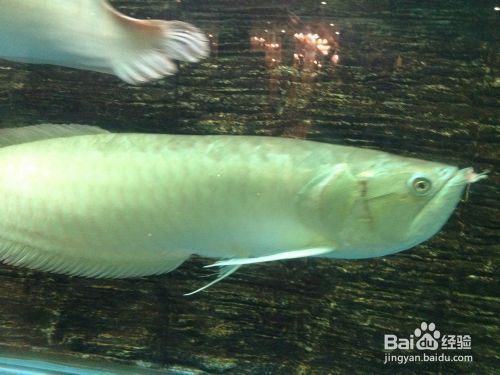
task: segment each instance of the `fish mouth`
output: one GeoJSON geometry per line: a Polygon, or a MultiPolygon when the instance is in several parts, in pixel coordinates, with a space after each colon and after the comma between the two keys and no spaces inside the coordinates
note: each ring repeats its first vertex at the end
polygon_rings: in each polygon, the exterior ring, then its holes
{"type": "MultiPolygon", "coordinates": [[[[413,245],[421,242],[429,238],[440,230],[449,218],[462,197],[465,187],[480,180],[487,178],[488,171],[477,173],[471,168],[459,169],[454,167],[442,172],[442,177],[445,182],[441,188],[437,193],[422,209],[416,216],[409,232],[415,234],[417,239],[413,245]]],[[[465,199],[467,199],[467,189],[465,199]]]]}
{"type": "Polygon", "coordinates": [[[447,188],[461,187],[466,184],[465,195],[462,201],[468,201],[470,188],[471,184],[481,180],[487,178],[488,170],[478,173],[474,172],[473,168],[469,167],[470,168],[465,168],[457,171],[453,177],[445,184],[447,188]]]}
{"type": "Polygon", "coordinates": [[[470,168],[465,168],[458,170],[456,170],[454,174],[450,176],[448,180],[445,185],[446,187],[460,186],[465,184],[469,185],[476,182],[481,180],[487,178],[488,170],[478,173],[474,172],[473,168],[469,167],[470,168]]]}

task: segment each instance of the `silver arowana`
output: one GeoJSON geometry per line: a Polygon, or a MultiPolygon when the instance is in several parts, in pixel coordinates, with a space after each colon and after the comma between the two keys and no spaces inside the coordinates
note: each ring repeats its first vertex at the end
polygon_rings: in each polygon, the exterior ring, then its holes
{"type": "Polygon", "coordinates": [[[178,67],[172,60],[194,62],[207,56],[209,52],[208,39],[199,29],[187,23],[178,21],[148,20],[135,19],[122,14],[115,9],[105,0],[0,0],[0,58],[22,62],[59,65],[113,74],[125,81],[134,84],[156,79],[175,73],[178,67]]]}
{"type": "Polygon", "coordinates": [[[91,277],[135,277],[164,273],[176,268],[193,254],[224,259],[212,265],[224,267],[217,281],[231,273],[243,264],[312,256],[353,259],[380,256],[408,249],[428,239],[441,229],[460,200],[465,186],[485,177],[469,168],[460,170],[449,165],[402,157],[372,150],[290,139],[249,136],[203,136],[136,134],[112,134],[98,128],[72,125],[41,125],[0,131],[0,259],[9,264],[54,272],[91,277]]]}

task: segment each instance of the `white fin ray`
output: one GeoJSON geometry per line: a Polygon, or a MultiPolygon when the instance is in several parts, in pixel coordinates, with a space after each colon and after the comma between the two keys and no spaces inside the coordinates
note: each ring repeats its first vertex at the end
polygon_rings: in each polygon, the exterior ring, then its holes
{"type": "Polygon", "coordinates": [[[177,65],[165,56],[157,52],[153,52],[148,55],[144,56],[137,60],[135,60],[113,64],[113,70],[114,74],[124,81],[131,84],[144,83],[152,80],[159,79],[166,75],[174,75],[177,71],[177,65]]]}
{"type": "Polygon", "coordinates": [[[290,251],[260,257],[250,258],[239,258],[219,261],[209,265],[205,266],[207,268],[214,267],[237,266],[267,262],[275,261],[279,260],[292,259],[315,256],[324,255],[335,250],[331,248],[322,247],[318,248],[305,249],[290,251]]]}
{"type": "Polygon", "coordinates": [[[114,66],[114,72],[116,76],[117,76],[122,80],[128,83],[133,84],[139,83],[146,82],[146,79],[139,74],[130,64],[123,64],[125,63],[114,66]]]}
{"type": "Polygon", "coordinates": [[[150,67],[154,69],[157,72],[162,75],[166,75],[173,74],[177,71],[177,65],[169,59],[160,53],[155,51],[146,57],[144,59],[150,67]]]}
{"type": "Polygon", "coordinates": [[[172,60],[186,61],[193,63],[209,56],[209,48],[208,39],[202,31],[187,23],[179,21],[139,20],[124,16],[113,10],[118,19],[126,24],[132,33],[135,29],[141,38],[146,38],[143,43],[131,43],[123,46],[123,52],[111,60],[111,71],[121,79],[131,84],[137,84],[159,79],[164,76],[173,75],[178,71],[177,66],[172,60]]]}
{"type": "Polygon", "coordinates": [[[230,275],[240,268],[239,264],[234,266],[230,266],[224,267],[220,270],[219,275],[216,279],[210,282],[204,286],[192,292],[184,294],[184,296],[190,296],[202,291],[217,283],[230,275]]]}
{"type": "Polygon", "coordinates": [[[109,133],[109,132],[101,128],[93,126],[73,124],[42,124],[38,125],[14,128],[8,128],[0,129],[0,147],[5,147],[13,145],[49,139],[69,137],[84,135],[99,134],[109,133]]]}
{"type": "Polygon", "coordinates": [[[219,282],[239,269],[242,265],[260,263],[287,259],[291,259],[323,255],[335,250],[331,248],[312,248],[310,249],[304,249],[279,253],[266,256],[251,258],[232,259],[220,261],[206,266],[203,268],[221,267],[218,277],[214,280],[200,288],[192,292],[184,294],[186,296],[190,296],[202,291],[219,282]]]}
{"type": "Polygon", "coordinates": [[[140,61],[136,61],[134,64],[135,68],[138,70],[145,79],[151,78],[152,79],[158,79],[162,77],[163,75],[161,74],[151,66],[152,61],[151,63],[147,58],[144,58],[140,61]]]}
{"type": "Polygon", "coordinates": [[[187,23],[179,21],[171,21],[165,23],[164,34],[164,42],[163,44],[166,56],[173,59],[190,62],[196,62],[201,59],[206,58],[209,54],[209,44],[208,39],[205,34],[195,27],[187,23]]]}

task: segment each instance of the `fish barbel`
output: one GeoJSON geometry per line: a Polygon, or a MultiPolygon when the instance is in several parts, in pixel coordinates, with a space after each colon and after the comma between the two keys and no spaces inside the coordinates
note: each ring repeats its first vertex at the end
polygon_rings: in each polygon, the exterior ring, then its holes
{"type": "Polygon", "coordinates": [[[460,170],[454,166],[398,156],[374,150],[283,138],[248,136],[220,136],[133,134],[114,134],[95,127],[48,124],[0,131],[0,257],[7,264],[72,275],[118,278],[159,274],[173,270],[193,254],[222,259],[212,265],[223,267],[220,280],[244,264],[312,256],[354,259],[380,256],[408,249],[430,238],[444,225],[460,200],[465,186],[485,177],[468,168],[460,170]]]}
{"type": "Polygon", "coordinates": [[[161,78],[176,72],[177,67],[173,60],[195,62],[207,56],[209,52],[208,40],[203,32],[188,23],[178,21],[146,20],[135,19],[124,15],[116,10],[106,0],[0,0],[0,58],[20,62],[50,64],[114,74],[126,82],[135,84],[161,78]]]}

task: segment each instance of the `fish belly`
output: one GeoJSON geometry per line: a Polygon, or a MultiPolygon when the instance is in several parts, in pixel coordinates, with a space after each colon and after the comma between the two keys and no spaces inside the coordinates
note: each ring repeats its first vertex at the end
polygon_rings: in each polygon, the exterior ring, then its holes
{"type": "Polygon", "coordinates": [[[126,134],[102,134],[40,141],[0,148],[0,256],[7,263],[69,274],[100,277],[131,277],[166,272],[176,267],[193,253],[219,258],[258,256],[312,246],[317,239],[300,221],[294,203],[298,193],[314,172],[313,168],[297,169],[294,157],[301,154],[287,149],[292,143],[277,139],[263,140],[259,137],[238,138],[126,134]]]}

